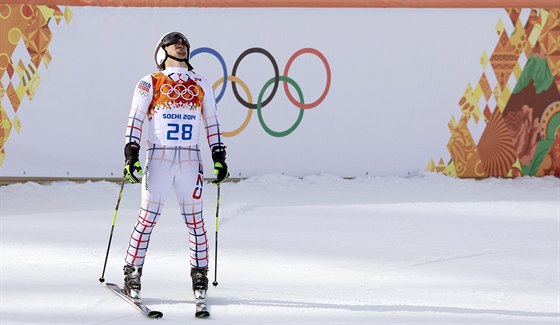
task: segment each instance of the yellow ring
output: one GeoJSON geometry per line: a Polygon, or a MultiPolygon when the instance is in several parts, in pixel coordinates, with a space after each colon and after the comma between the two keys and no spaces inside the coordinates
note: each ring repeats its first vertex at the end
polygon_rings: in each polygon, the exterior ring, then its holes
{"type": "MultiPolygon", "coordinates": [[[[222,134],[226,137],[232,137],[242,132],[246,128],[248,124],[251,119],[253,111],[252,109],[247,109],[247,114],[245,119],[241,126],[236,129],[232,131],[222,131],[222,134]]],[[[242,87],[246,94],[248,99],[248,103],[253,103],[252,96],[248,87],[242,80],[235,76],[228,75],[226,80],[232,82],[237,83],[242,87]]],[[[212,87],[214,91],[217,87],[223,83],[225,77],[222,77],[214,83],[212,87]]]]}
{"type": "Polygon", "coordinates": [[[541,122],[541,129],[542,135],[544,139],[554,139],[555,133],[556,132],[549,132],[553,134],[548,134],[549,129],[548,131],[550,121],[555,115],[560,113],[560,101],[555,101],[547,106],[544,111],[542,115],[541,122]]]}
{"type": "Polygon", "coordinates": [[[3,52],[1,52],[0,55],[0,70],[6,70],[8,66],[9,65],[11,60],[7,53],[3,52]],[[1,63],[4,63],[2,60],[5,56],[6,60],[5,58],[5,65],[1,63]]]}
{"type": "Polygon", "coordinates": [[[28,19],[32,18],[34,13],[35,13],[34,8],[33,9],[32,5],[26,4],[22,4],[20,8],[20,14],[24,19],[28,19]],[[24,10],[25,9],[27,9],[31,11],[31,14],[28,16],[25,15],[24,10]]]}
{"type": "Polygon", "coordinates": [[[2,11],[0,11],[0,18],[5,19],[6,19],[11,16],[12,11],[11,6],[6,4],[1,4],[2,8],[6,8],[8,9],[7,14],[3,15],[2,16],[2,11]]]}
{"type": "Polygon", "coordinates": [[[22,37],[22,32],[19,28],[15,27],[14,26],[8,33],[8,41],[13,45],[17,45],[20,40],[22,37]]]}

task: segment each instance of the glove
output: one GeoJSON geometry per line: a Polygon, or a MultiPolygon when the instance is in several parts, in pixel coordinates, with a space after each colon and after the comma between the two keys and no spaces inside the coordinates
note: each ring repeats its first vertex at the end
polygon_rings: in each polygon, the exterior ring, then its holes
{"type": "Polygon", "coordinates": [[[214,173],[216,176],[216,180],[211,183],[215,184],[219,184],[229,177],[228,167],[225,161],[226,155],[225,146],[216,146],[212,148],[212,156],[214,163],[214,173]]]}
{"type": "Polygon", "coordinates": [[[143,172],[139,158],[139,152],[140,148],[139,144],[133,142],[129,142],[131,143],[126,144],[124,150],[125,156],[124,177],[128,182],[133,183],[138,183],[141,181],[133,174],[136,170],[140,176],[143,172]]]}

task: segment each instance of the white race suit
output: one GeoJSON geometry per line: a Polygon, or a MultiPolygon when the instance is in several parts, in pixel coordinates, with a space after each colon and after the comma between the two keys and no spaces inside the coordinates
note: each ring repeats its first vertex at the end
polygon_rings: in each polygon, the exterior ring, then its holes
{"type": "Polygon", "coordinates": [[[173,188],[179,204],[181,214],[189,232],[190,263],[192,267],[203,268],[208,266],[208,243],[203,216],[203,202],[202,198],[204,177],[199,147],[199,128],[204,125],[210,150],[216,146],[224,146],[217,116],[216,104],[212,88],[206,80],[186,68],[170,67],[142,78],[137,85],[134,94],[127,127],[125,143],[135,142],[140,144],[143,125],[147,117],[148,123],[145,172],[142,182],[141,207],[137,221],[132,232],[125,260],[127,264],[139,267],[143,266],[150,239],[150,236],[161,214],[169,192],[173,188]]]}

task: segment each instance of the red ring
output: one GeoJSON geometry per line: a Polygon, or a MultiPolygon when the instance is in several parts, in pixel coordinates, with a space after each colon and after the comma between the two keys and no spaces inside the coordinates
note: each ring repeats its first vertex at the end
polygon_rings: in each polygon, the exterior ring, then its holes
{"type": "Polygon", "coordinates": [[[307,53],[314,54],[321,59],[325,67],[327,74],[327,78],[326,85],[325,89],[321,95],[318,99],[311,103],[306,104],[298,102],[292,95],[289,90],[287,81],[283,81],[284,85],[284,89],[287,96],[290,101],[296,106],[301,109],[309,109],[313,108],[317,106],[325,99],[330,87],[331,79],[331,74],[330,67],[327,60],[322,53],[315,49],[311,48],[303,48],[294,53],[290,58],[287,63],[284,72],[284,76],[288,77],[288,72],[291,65],[296,58],[302,54],[307,53]]]}

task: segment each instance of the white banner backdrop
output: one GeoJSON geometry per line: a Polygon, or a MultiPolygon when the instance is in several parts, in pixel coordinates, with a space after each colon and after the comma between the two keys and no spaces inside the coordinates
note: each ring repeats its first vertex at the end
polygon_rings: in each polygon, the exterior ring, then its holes
{"type": "MultiPolygon", "coordinates": [[[[225,74],[231,76],[236,62],[240,58],[235,75],[246,84],[255,104],[262,90],[263,101],[270,97],[270,102],[261,109],[262,123],[255,109],[245,108],[235,96],[231,83],[219,84],[215,90],[223,131],[241,131],[225,140],[228,150],[227,161],[233,177],[245,177],[266,173],[283,173],[296,176],[325,173],[348,177],[380,175],[411,175],[425,169],[431,157],[450,159],[446,146],[450,136],[448,123],[452,115],[458,116],[458,102],[468,85],[477,82],[481,72],[480,58],[484,52],[491,53],[497,42],[496,26],[500,18],[504,24],[511,24],[504,9],[262,9],[190,8],[126,8],[70,7],[73,13],[71,24],[52,25],[53,37],[49,47],[53,59],[48,68],[40,65],[41,85],[32,101],[25,98],[17,114],[22,124],[20,133],[13,132],[5,145],[6,157],[1,169],[1,176],[68,177],[117,177],[122,175],[124,136],[133,91],[139,78],[156,70],[153,58],[154,46],[163,33],[175,30],[183,32],[190,39],[194,70],[214,83],[225,74]],[[302,110],[290,101],[288,95],[298,98],[298,92],[291,86],[287,94],[281,81],[272,97],[273,83],[264,91],[262,86],[275,75],[271,59],[259,52],[240,57],[245,50],[260,48],[270,53],[283,77],[289,59],[300,49],[313,48],[323,55],[329,68],[316,54],[304,53],[296,57],[290,65],[288,76],[300,87],[305,103],[314,103],[325,93],[324,99],[315,107],[302,110]],[[272,136],[265,128],[279,132],[292,128],[293,132],[283,136],[272,136]],[[250,119],[244,130],[239,130],[249,113],[250,119]],[[331,78],[327,89],[327,70],[331,78]]],[[[13,56],[29,61],[25,47],[20,43],[13,56]]],[[[210,167],[208,147],[202,142],[207,171],[210,167]]],[[[247,100],[246,91],[238,84],[237,89],[242,99],[247,100]]]]}

